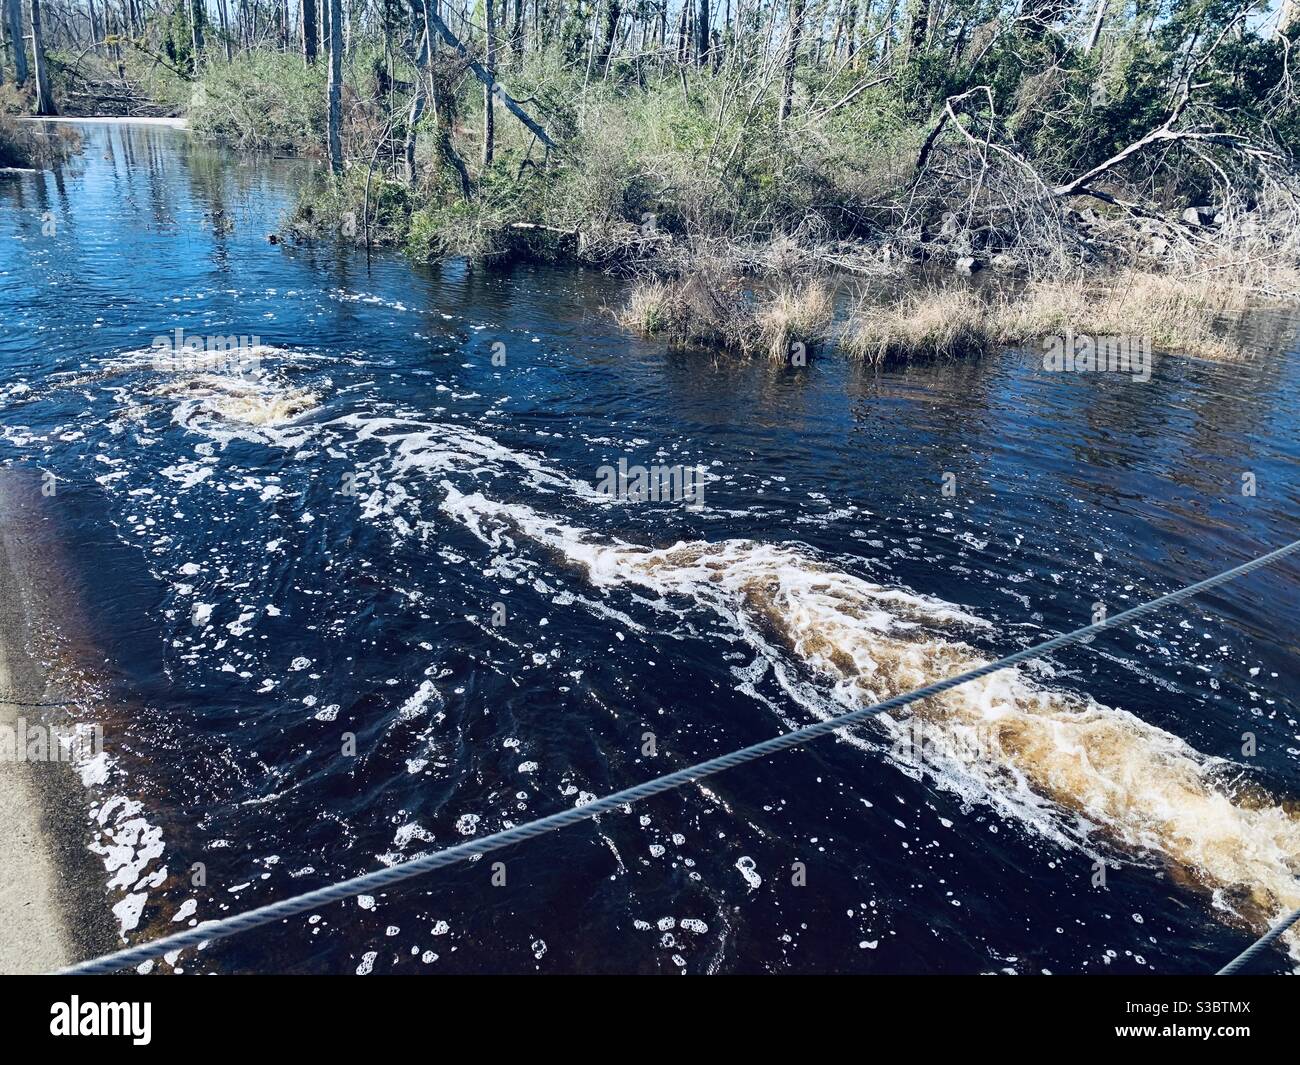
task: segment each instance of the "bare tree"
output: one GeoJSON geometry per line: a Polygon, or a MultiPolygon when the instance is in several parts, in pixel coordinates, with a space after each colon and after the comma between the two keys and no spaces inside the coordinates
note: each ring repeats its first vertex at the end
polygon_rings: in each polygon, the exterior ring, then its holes
{"type": "Polygon", "coordinates": [[[23,27],[21,0],[6,0],[6,9],[9,37],[14,53],[15,75],[16,84],[21,87],[28,81],[28,68],[23,27]]]}
{"type": "Polygon", "coordinates": [[[37,91],[34,110],[36,115],[49,116],[57,114],[56,108],[49,80],[41,18],[41,0],[29,0],[29,17],[31,32],[34,71],[37,91]]]}
{"type": "Polygon", "coordinates": [[[433,26],[446,43],[463,61],[473,75],[486,85],[495,87],[496,99],[549,149],[558,149],[558,145],[542,126],[525,111],[518,101],[513,98],[500,83],[496,82],[481,64],[474,59],[466,45],[453,33],[438,13],[435,6],[428,10],[428,16],[433,26]]]}
{"type": "Polygon", "coordinates": [[[342,43],[341,0],[328,0],[327,6],[329,14],[328,77],[328,153],[331,172],[337,176],[342,174],[343,166],[341,135],[342,43]]]}
{"type": "Polygon", "coordinates": [[[798,51],[803,30],[806,0],[790,0],[788,32],[781,95],[778,116],[778,125],[783,125],[790,113],[792,102],[794,79],[798,51]]]}
{"type": "Polygon", "coordinates": [[[301,0],[301,27],[304,62],[308,67],[316,62],[317,50],[316,0],[301,0]]]}
{"type": "Polygon", "coordinates": [[[1091,52],[1096,46],[1101,34],[1109,0],[1097,0],[1097,7],[1094,19],[1085,48],[1085,52],[1091,52]]]}
{"type": "Polygon", "coordinates": [[[228,63],[232,61],[233,57],[227,0],[217,0],[217,6],[219,22],[225,56],[228,63]]]}
{"type": "Polygon", "coordinates": [[[431,49],[431,33],[426,15],[424,29],[421,35],[419,50],[415,62],[417,72],[408,115],[404,149],[405,173],[407,184],[414,188],[417,181],[417,173],[415,156],[417,132],[426,104],[426,83],[429,78],[429,61],[431,49]]]}
{"type": "Polygon", "coordinates": [[[484,112],[484,125],[482,151],[482,163],[485,170],[492,163],[494,152],[495,48],[496,29],[494,0],[485,0],[486,24],[485,69],[489,78],[483,83],[484,112]]]}
{"type": "Polygon", "coordinates": [[[204,11],[203,6],[203,0],[191,0],[190,9],[190,17],[192,32],[193,55],[192,62],[194,73],[198,72],[204,47],[203,22],[204,11]]]}

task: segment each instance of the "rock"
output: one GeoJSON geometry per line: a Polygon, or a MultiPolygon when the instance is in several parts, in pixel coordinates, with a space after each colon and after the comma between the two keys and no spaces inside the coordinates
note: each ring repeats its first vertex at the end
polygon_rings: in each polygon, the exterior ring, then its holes
{"type": "Polygon", "coordinates": [[[994,255],[990,262],[990,267],[995,270],[1002,271],[1014,271],[1019,268],[1019,261],[1013,256],[1004,252],[994,255]]]}
{"type": "Polygon", "coordinates": [[[982,267],[980,261],[971,256],[964,256],[957,259],[954,265],[955,270],[959,273],[966,274],[970,274],[978,270],[982,267]]]}

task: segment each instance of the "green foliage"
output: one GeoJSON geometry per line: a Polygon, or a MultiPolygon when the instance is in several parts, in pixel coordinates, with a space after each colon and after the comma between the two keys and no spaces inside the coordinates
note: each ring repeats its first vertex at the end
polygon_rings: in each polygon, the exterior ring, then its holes
{"type": "MultiPolygon", "coordinates": [[[[134,48],[124,46],[122,59],[126,81],[137,88],[141,95],[176,113],[184,111],[189,104],[193,83],[157,60],[154,56],[134,48]]],[[[188,70],[186,66],[177,70],[188,70]]]]}
{"type": "MultiPolygon", "coordinates": [[[[1234,14],[1235,0],[1139,0],[1134,7],[1111,5],[1102,47],[1084,51],[1077,11],[1071,28],[1013,17],[1003,0],[958,0],[930,7],[936,19],[923,48],[911,55],[904,24],[887,44],[873,35],[855,64],[806,38],[796,71],[794,105],[786,122],[778,122],[779,77],[772,78],[767,15],[748,10],[744,26],[727,31],[732,50],[720,71],[643,58],[625,43],[606,73],[588,62],[598,0],[573,4],[523,56],[502,45],[497,74],[563,148],[551,154],[498,103],[494,164],[479,166],[484,123],[483,86],[445,49],[432,67],[438,107],[427,106],[417,137],[417,181],[408,189],[402,157],[411,87],[419,78],[409,55],[374,36],[358,36],[345,61],[345,154],[353,166],[343,181],[310,193],[294,220],[301,233],[337,233],[343,215],[360,215],[365,164],[377,159],[369,214],[374,241],[405,244],[417,257],[563,252],[592,262],[643,261],[662,248],[698,241],[753,245],[788,238],[800,243],[858,242],[896,232],[906,215],[908,236],[924,240],[939,218],[974,197],[1019,196],[1018,185],[1066,180],[1109,158],[1166,120],[1187,60],[1216,38],[1234,14]],[[940,141],[925,189],[914,184],[917,157],[947,98],[979,86],[989,90],[969,95],[940,141]],[[1009,151],[989,160],[984,140],[1009,151]],[[469,194],[461,187],[460,160],[468,172],[469,194]]],[[[296,54],[258,52],[205,66],[189,112],[194,129],[247,147],[315,149],[323,142],[325,63],[306,71],[296,54]]],[[[1287,86],[1284,43],[1250,32],[1230,35],[1196,76],[1197,89],[1184,123],[1246,135],[1291,153],[1300,138],[1300,116],[1287,86]]],[[[1115,186],[1170,203],[1207,202],[1216,174],[1194,147],[1172,144],[1160,151],[1140,152],[1105,178],[1115,186]]],[[[176,39],[176,59],[183,62],[185,39],[176,39]]]]}
{"type": "Polygon", "coordinates": [[[368,237],[375,244],[394,244],[407,233],[411,223],[412,199],[408,186],[377,173],[368,174],[366,168],[353,168],[337,179],[327,173],[319,174],[304,186],[288,222],[289,229],[296,237],[314,239],[333,238],[360,243],[368,237]]]}
{"type": "MultiPolygon", "coordinates": [[[[161,20],[160,30],[161,40],[161,50],[173,67],[180,70],[192,71],[194,63],[193,46],[193,33],[188,15],[189,2],[181,2],[172,7],[161,20]]],[[[205,30],[208,20],[203,19],[205,30]]]]}
{"type": "Polygon", "coordinates": [[[422,207],[413,214],[406,244],[411,254],[426,261],[451,256],[466,256],[486,260],[527,249],[534,242],[529,231],[515,228],[515,223],[531,221],[533,214],[532,207],[541,193],[542,178],[535,169],[527,169],[515,180],[509,158],[501,158],[482,175],[473,199],[449,198],[438,204],[422,207]]]}
{"type": "Polygon", "coordinates": [[[268,51],[253,51],[237,56],[232,63],[216,62],[205,64],[201,79],[193,86],[188,115],[191,126],[198,135],[218,138],[240,148],[298,150],[319,146],[324,140],[326,100],[325,91],[325,63],[306,68],[297,55],[268,51]]]}

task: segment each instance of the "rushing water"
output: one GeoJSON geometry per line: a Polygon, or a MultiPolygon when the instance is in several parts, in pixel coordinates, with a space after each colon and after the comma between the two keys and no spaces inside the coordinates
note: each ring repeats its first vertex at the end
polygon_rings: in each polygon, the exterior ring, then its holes
{"type": "MultiPolygon", "coordinates": [[[[244,909],[520,822],[985,660],[1207,575],[1300,536],[1298,356],[1290,322],[1259,317],[1246,338],[1256,357],[1233,366],[1158,356],[1152,378],[1044,373],[1036,356],[1014,351],[973,363],[872,372],[829,352],[800,370],[671,351],[624,336],[607,313],[621,289],[603,276],[538,267],[417,269],[395,256],[270,241],[304,169],[298,164],[230,155],[157,127],[87,126],[85,154],[60,172],[0,175],[0,461],[56,476],[47,507],[91,596],[82,606],[93,644],[79,716],[107,723],[107,755],[84,767],[91,846],[102,858],[115,923],[129,941],[244,909]],[[619,461],[705,466],[704,506],[612,500],[598,493],[602,467],[619,461]],[[148,348],[173,330],[259,338],[257,373],[187,373],[158,367],[148,348]]],[[[917,709],[522,847],[158,964],[154,971],[570,971],[1195,972],[1215,968],[1279,911],[1300,905],[1300,602],[1291,561],[1037,666],[996,676],[917,709]]]]}

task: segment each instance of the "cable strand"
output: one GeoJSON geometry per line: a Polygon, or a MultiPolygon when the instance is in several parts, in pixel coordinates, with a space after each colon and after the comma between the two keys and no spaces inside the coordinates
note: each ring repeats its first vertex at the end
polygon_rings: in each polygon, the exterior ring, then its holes
{"type": "Polygon", "coordinates": [[[1236,975],[1245,965],[1271,945],[1294,924],[1300,920],[1300,909],[1296,909],[1272,927],[1238,956],[1218,971],[1215,975],[1220,976],[1236,975]]]}
{"type": "Polygon", "coordinates": [[[556,831],[784,750],[794,748],[885,713],[903,707],[1126,624],[1276,562],[1300,550],[1300,539],[1228,570],[1073,631],[1052,638],[976,668],[870,705],[794,730],[641,783],[569,809],[431,854],[268,904],[231,917],[204,922],[191,928],[61,969],[59,975],[102,975],[140,964],[158,956],[225,938],[360,894],[376,892],[426,873],[556,831]]]}

